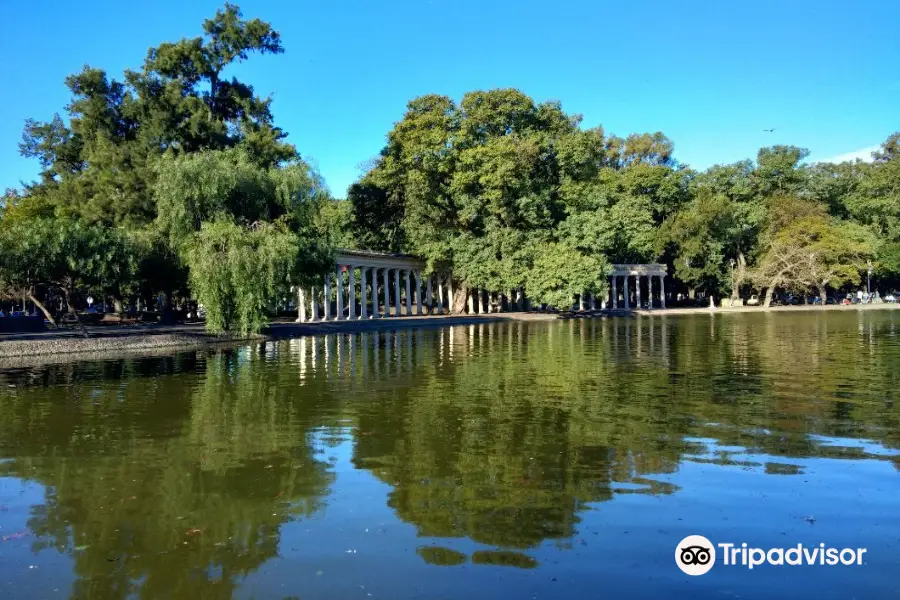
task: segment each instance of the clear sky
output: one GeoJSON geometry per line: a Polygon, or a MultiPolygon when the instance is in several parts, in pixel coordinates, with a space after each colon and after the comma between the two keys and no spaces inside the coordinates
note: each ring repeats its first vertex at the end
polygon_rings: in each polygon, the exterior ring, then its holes
{"type": "MultiPolygon", "coordinates": [[[[791,0],[641,2],[500,0],[246,0],[238,2],[246,16],[267,19],[282,35],[286,54],[251,58],[233,72],[263,95],[273,95],[275,119],[306,158],[317,166],[338,198],[360,174],[360,165],[378,153],[390,128],[402,116],[407,100],[426,93],[446,94],[457,100],[468,90],[515,86],[539,101],[560,100],[566,112],[583,114],[585,126],[601,125],[614,134],[662,130],[675,142],[677,159],[697,168],[754,156],[760,146],[785,142],[809,148],[815,161],[871,149],[900,127],[900,5],[899,1],[791,0]]],[[[0,8],[0,166],[0,190],[36,176],[38,165],[17,155],[24,119],[48,120],[69,101],[63,78],[88,63],[120,78],[124,67],[139,68],[149,46],[200,34],[200,24],[222,4],[205,0],[156,0],[149,2],[40,0],[31,2],[8,0],[0,8]]]]}

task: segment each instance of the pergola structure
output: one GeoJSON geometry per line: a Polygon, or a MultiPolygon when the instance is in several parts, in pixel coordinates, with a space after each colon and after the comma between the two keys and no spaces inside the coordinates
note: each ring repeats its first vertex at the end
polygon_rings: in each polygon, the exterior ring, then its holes
{"type": "Polygon", "coordinates": [[[660,308],[665,308],[665,290],[664,279],[666,275],[666,264],[612,264],[613,269],[610,275],[611,284],[610,288],[611,294],[611,300],[608,307],[612,309],[620,308],[619,304],[620,296],[618,285],[619,278],[623,278],[623,287],[621,291],[621,298],[624,302],[623,309],[628,310],[632,308],[632,300],[637,308],[643,307],[642,300],[642,279],[646,280],[647,301],[646,306],[653,309],[653,293],[654,289],[653,280],[658,278],[658,296],[660,308]],[[635,285],[630,285],[630,281],[633,276],[635,285]]]}
{"type": "MultiPolygon", "coordinates": [[[[424,261],[414,256],[367,251],[339,250],[335,256],[334,267],[324,274],[322,285],[297,289],[298,322],[369,319],[430,314],[448,314],[453,304],[453,289],[451,277],[435,274],[423,277],[424,261]]],[[[602,300],[589,294],[581,295],[573,310],[650,308],[654,308],[654,289],[658,290],[658,306],[665,309],[665,286],[666,265],[661,264],[613,264],[610,275],[610,301],[602,300]],[[654,279],[658,279],[658,286],[654,286],[654,279]]],[[[520,288],[507,294],[489,294],[486,290],[471,289],[466,300],[466,310],[470,315],[502,311],[504,306],[509,310],[528,310],[530,303],[520,288]]]]}
{"type": "Polygon", "coordinates": [[[405,315],[423,315],[423,304],[433,314],[441,314],[452,305],[452,285],[448,277],[445,281],[435,276],[424,278],[421,273],[426,263],[417,257],[367,251],[339,250],[335,255],[334,269],[324,274],[322,285],[298,289],[298,322],[312,321],[349,320],[401,316],[405,305],[405,315]],[[437,286],[437,298],[432,294],[437,286]]]}

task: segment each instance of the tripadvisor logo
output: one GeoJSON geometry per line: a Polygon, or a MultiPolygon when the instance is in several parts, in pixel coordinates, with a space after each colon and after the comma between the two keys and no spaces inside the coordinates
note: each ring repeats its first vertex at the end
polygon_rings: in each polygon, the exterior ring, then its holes
{"type": "Polygon", "coordinates": [[[675,553],[676,563],[681,570],[689,575],[696,576],[705,574],[713,567],[716,561],[716,555],[715,546],[705,537],[698,535],[690,535],[683,539],[676,548],[675,553]]]}
{"type": "Polygon", "coordinates": [[[744,566],[750,570],[765,564],[780,566],[819,565],[827,566],[844,565],[863,565],[863,555],[867,552],[866,548],[839,548],[827,547],[822,542],[817,546],[807,547],[801,544],[787,548],[780,547],[767,549],[748,547],[748,543],[723,543],[713,544],[709,539],[699,535],[690,535],[680,541],[675,550],[675,560],[678,567],[685,573],[692,576],[703,575],[710,571],[717,561],[717,547],[722,566],[744,566]]]}

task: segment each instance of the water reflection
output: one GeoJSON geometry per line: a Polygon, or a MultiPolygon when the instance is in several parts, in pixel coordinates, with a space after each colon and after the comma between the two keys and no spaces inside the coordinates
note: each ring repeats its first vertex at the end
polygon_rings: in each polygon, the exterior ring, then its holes
{"type": "MultiPolygon", "coordinates": [[[[0,478],[34,485],[41,495],[25,500],[4,493],[0,484],[0,526],[22,536],[10,538],[3,550],[21,557],[55,551],[71,559],[71,598],[224,597],[255,595],[242,591],[265,564],[268,579],[305,544],[304,564],[318,564],[330,555],[324,539],[335,538],[352,554],[361,540],[344,532],[352,513],[386,505],[397,522],[412,525],[410,534],[394,533],[365,567],[313,568],[295,591],[337,595],[347,572],[368,573],[373,580],[389,564],[417,576],[417,569],[496,568],[549,572],[580,555],[610,560],[624,569],[656,542],[664,550],[650,556],[667,567],[682,508],[712,529],[722,527],[717,500],[740,490],[756,499],[744,508],[798,517],[810,509],[802,485],[818,485],[821,510],[839,513],[850,488],[874,506],[900,487],[860,464],[899,465],[900,416],[893,403],[899,342],[893,313],[698,316],[467,325],[433,330],[351,333],[257,344],[225,351],[24,368],[0,374],[0,478]],[[641,508],[646,497],[661,509],[642,514],[641,537],[614,528],[629,521],[617,507],[641,508]],[[15,521],[16,509],[28,510],[20,531],[15,521]],[[770,485],[777,502],[758,497],[770,485]],[[611,545],[619,548],[619,562],[609,557],[611,545]]],[[[458,578],[447,584],[469,594],[497,595],[475,584],[479,577],[458,578]]],[[[754,521],[740,534],[776,535],[754,521]]],[[[870,517],[896,527],[896,518],[881,512],[870,517]]],[[[0,564],[0,581],[22,575],[0,564]]],[[[364,533],[393,530],[389,521],[364,533]]],[[[401,597],[404,586],[382,591],[401,597]]]]}

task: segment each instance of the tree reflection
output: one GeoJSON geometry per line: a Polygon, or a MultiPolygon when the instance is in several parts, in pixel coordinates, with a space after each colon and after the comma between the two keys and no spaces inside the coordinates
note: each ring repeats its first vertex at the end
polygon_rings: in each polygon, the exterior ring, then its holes
{"type": "MultiPolygon", "coordinates": [[[[25,388],[0,405],[0,447],[13,459],[3,466],[11,476],[37,481],[46,486],[45,504],[35,507],[28,525],[36,537],[35,547],[54,547],[73,556],[76,579],[72,591],[73,598],[178,597],[230,598],[240,579],[277,553],[280,527],[290,519],[308,516],[320,508],[332,478],[305,434],[316,424],[292,395],[291,370],[273,368],[255,353],[244,350],[209,355],[202,374],[102,379],[91,387],[25,388]]],[[[137,370],[126,361],[119,368],[137,370]]]]}
{"type": "Polygon", "coordinates": [[[830,444],[824,436],[846,438],[864,437],[897,448],[898,415],[889,398],[898,378],[890,364],[898,358],[896,349],[882,349],[875,355],[859,354],[867,339],[893,329],[893,319],[874,318],[862,341],[846,315],[815,315],[666,318],[614,319],[531,325],[519,323],[454,327],[436,334],[429,342],[429,359],[416,371],[418,384],[386,392],[356,408],[359,427],[353,462],[394,487],[388,502],[402,519],[417,526],[419,536],[464,537],[501,548],[527,548],[551,539],[562,540],[574,536],[581,511],[623,493],[669,494],[679,489],[669,478],[685,460],[756,468],[770,474],[795,475],[804,472],[799,466],[747,459],[752,454],[789,457],[878,458],[862,449],[830,444]],[[445,361],[451,344],[457,355],[445,361]]]}

